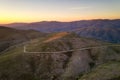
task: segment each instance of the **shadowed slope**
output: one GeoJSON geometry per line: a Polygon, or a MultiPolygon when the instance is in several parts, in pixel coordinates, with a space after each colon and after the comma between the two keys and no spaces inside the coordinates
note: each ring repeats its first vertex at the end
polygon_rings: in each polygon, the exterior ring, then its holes
{"type": "Polygon", "coordinates": [[[31,30],[18,30],[6,27],[0,26],[0,51],[4,50],[10,46],[14,45],[15,44],[21,43],[35,38],[41,37],[47,35],[45,34],[37,31],[31,30]]]}

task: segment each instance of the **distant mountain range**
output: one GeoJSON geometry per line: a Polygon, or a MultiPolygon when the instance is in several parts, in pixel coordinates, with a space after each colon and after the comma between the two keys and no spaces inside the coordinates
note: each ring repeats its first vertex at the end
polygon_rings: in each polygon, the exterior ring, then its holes
{"type": "Polygon", "coordinates": [[[120,35],[119,37],[120,31],[120,19],[111,20],[105,19],[99,19],[95,20],[85,20],[77,21],[69,22],[65,22],[49,21],[36,22],[32,23],[15,23],[3,25],[6,26],[18,29],[28,30],[30,29],[39,31],[44,32],[60,32],[65,31],[78,33],[80,36],[93,38],[98,39],[105,41],[117,43],[120,43],[120,35]]]}

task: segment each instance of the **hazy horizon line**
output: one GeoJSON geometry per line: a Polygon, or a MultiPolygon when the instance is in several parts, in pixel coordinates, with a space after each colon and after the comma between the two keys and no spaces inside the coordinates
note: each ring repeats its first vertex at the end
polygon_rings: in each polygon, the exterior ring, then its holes
{"type": "Polygon", "coordinates": [[[83,21],[96,20],[120,20],[120,18],[113,19],[107,18],[99,18],[97,19],[83,19],[75,20],[67,21],[55,20],[45,20],[39,21],[35,21],[31,22],[33,21],[29,22],[21,22],[23,21],[19,22],[14,22],[2,23],[4,24],[0,23],[0,25],[13,24],[23,24],[21,23],[27,24],[40,22],[72,22],[79,21],[83,21]]]}

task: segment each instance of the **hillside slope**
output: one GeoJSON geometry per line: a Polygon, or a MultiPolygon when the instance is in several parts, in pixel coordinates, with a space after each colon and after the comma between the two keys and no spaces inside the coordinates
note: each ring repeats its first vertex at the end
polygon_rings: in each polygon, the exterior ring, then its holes
{"type": "MultiPolygon", "coordinates": [[[[56,33],[47,37],[44,37],[44,39],[39,39],[36,41],[32,41],[28,44],[25,45],[27,47],[27,51],[25,53],[24,50],[24,45],[20,46],[10,50],[6,51],[5,54],[0,55],[0,79],[11,80],[76,80],[79,78],[80,80],[84,80],[82,77],[87,73],[91,74],[90,72],[94,73],[90,70],[95,70],[100,67],[98,66],[100,66],[104,67],[105,65],[103,64],[106,64],[112,61],[114,61],[114,64],[112,63],[108,64],[108,66],[110,65],[115,65],[113,66],[112,66],[112,71],[111,70],[111,67],[103,71],[110,73],[111,77],[107,76],[105,77],[108,77],[104,79],[108,79],[112,80],[112,79],[120,76],[118,73],[117,76],[114,76],[118,69],[118,68],[115,67],[118,66],[119,68],[120,54],[120,47],[116,46],[117,47],[113,46],[114,47],[107,46],[95,48],[90,48],[91,47],[107,45],[110,45],[110,43],[106,43],[96,40],[88,38],[86,38],[78,37],[77,35],[69,33],[56,33]],[[76,50],[82,48],[87,48],[85,47],[89,47],[88,49],[82,50],[76,50]],[[71,49],[74,49],[74,51],[62,52],[59,51],[73,50],[71,49]],[[50,39],[56,37],[56,35],[57,35],[61,36],[54,39],[50,39]],[[51,52],[49,53],[41,53],[43,52],[51,52]],[[53,53],[55,52],[61,52],[59,53],[53,53]],[[113,71],[115,72],[112,73],[112,72],[113,71]],[[46,41],[48,42],[43,42],[46,41]],[[38,52],[40,53],[35,53],[38,52]]],[[[102,78],[98,77],[96,78],[100,79],[102,78]]],[[[92,80],[88,78],[87,80],[92,80]]]]}
{"type": "Polygon", "coordinates": [[[83,36],[93,38],[106,41],[107,42],[119,43],[120,41],[120,36],[117,34],[120,34],[120,28],[116,28],[102,27],[95,27],[93,26],[89,27],[79,28],[75,30],[72,31],[75,32],[81,36],[85,37],[83,36]]]}
{"type": "Polygon", "coordinates": [[[5,26],[12,27],[18,29],[23,29],[27,30],[31,29],[36,30],[42,32],[64,32],[62,31],[76,32],[77,29],[77,33],[81,36],[94,38],[99,39],[105,41],[117,43],[120,43],[120,35],[119,37],[120,31],[120,21],[119,19],[113,20],[103,19],[99,19],[97,20],[85,20],[77,21],[69,22],[65,22],[49,21],[44,21],[40,22],[28,23],[30,24],[26,23],[27,24],[23,23],[16,23],[8,24],[5,26]]]}
{"type": "Polygon", "coordinates": [[[120,62],[116,62],[112,61],[114,62],[109,62],[101,65],[97,67],[87,74],[86,74],[78,80],[99,80],[97,79],[102,80],[119,80],[120,78],[120,74],[119,76],[120,72],[120,62]]]}
{"type": "Polygon", "coordinates": [[[16,44],[30,40],[38,37],[42,37],[46,35],[45,34],[37,31],[31,30],[18,30],[6,27],[0,26],[0,51],[1,51],[10,46],[16,44]]]}

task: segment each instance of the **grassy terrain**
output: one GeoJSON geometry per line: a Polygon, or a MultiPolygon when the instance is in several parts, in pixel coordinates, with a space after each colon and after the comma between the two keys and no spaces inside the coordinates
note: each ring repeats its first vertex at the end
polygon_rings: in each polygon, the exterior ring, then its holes
{"type": "MultiPolygon", "coordinates": [[[[119,80],[120,74],[120,51],[120,47],[106,47],[91,49],[80,51],[76,51],[63,53],[53,54],[47,54],[37,53],[39,54],[25,53],[23,51],[23,45],[20,46],[7,51],[0,55],[0,80],[79,80],[119,80]]],[[[55,34],[50,34],[50,35],[41,39],[42,38],[35,39],[33,42],[32,39],[29,45],[28,44],[25,46],[28,46],[28,51],[48,51],[52,52],[53,51],[57,51],[73,49],[85,47],[95,46],[99,46],[107,44],[109,44],[110,43],[105,43],[100,41],[89,39],[79,37],[74,34],[70,34],[50,41],[51,42],[41,43],[43,42],[50,39],[58,34],[59,33],[53,33],[55,34]]]]}
{"type": "Polygon", "coordinates": [[[29,40],[41,37],[46,36],[46,35],[47,34],[36,31],[32,30],[18,30],[6,27],[4,27],[0,26],[0,52],[3,51],[9,47],[13,45],[15,45],[26,41],[30,41],[29,40]]]}
{"type": "Polygon", "coordinates": [[[98,66],[92,70],[88,73],[81,77],[79,80],[120,80],[120,62],[107,62],[109,63],[105,63],[103,64],[98,66]]]}

